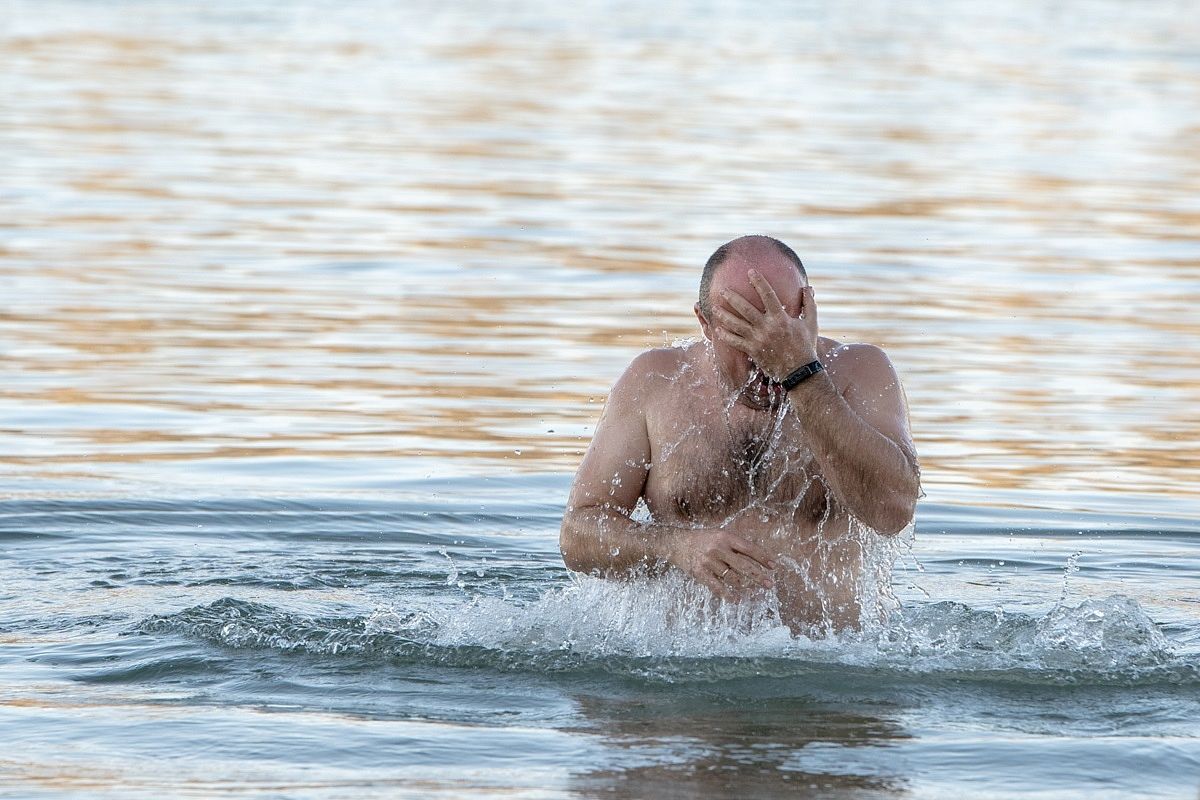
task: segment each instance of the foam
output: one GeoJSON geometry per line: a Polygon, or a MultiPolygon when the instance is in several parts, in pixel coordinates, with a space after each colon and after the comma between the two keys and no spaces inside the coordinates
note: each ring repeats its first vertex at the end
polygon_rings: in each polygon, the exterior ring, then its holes
{"type": "Polygon", "coordinates": [[[875,630],[817,638],[797,636],[781,623],[769,596],[734,605],[719,602],[680,576],[656,581],[614,582],[582,577],[529,601],[483,595],[415,606],[381,606],[359,616],[321,618],[230,598],[145,620],[137,629],[142,634],[175,633],[227,647],[278,650],[320,657],[348,655],[421,664],[542,672],[596,670],[660,681],[707,681],[767,674],[782,675],[851,667],[898,673],[1043,683],[1140,683],[1165,681],[1200,684],[1200,658],[1184,653],[1162,633],[1136,601],[1123,595],[1058,604],[1044,614],[1007,614],[949,602],[917,604],[900,610],[875,630]]]}

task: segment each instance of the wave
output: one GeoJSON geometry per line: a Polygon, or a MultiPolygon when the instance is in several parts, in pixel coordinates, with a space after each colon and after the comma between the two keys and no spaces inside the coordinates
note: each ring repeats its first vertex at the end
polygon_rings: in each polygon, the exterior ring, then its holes
{"type": "Polygon", "coordinates": [[[1062,601],[1043,615],[980,610],[953,601],[908,606],[875,631],[812,639],[794,634],[778,622],[767,603],[712,604],[688,595],[689,587],[655,583],[618,583],[579,577],[569,586],[547,592],[529,603],[506,597],[481,597],[423,607],[381,607],[357,617],[321,617],[231,598],[144,620],[135,629],[140,634],[173,633],[228,648],[270,650],[314,656],[356,656],[375,661],[538,672],[597,671],[664,682],[715,681],[761,676],[784,677],[832,671],[1042,684],[1200,685],[1200,658],[1169,640],[1135,600],[1120,594],[1070,605],[1062,601]]]}
{"type": "MultiPolygon", "coordinates": [[[[146,531],[195,539],[203,538],[305,541],[372,541],[385,534],[391,543],[445,543],[465,538],[494,546],[506,544],[505,537],[490,535],[510,531],[545,531],[553,539],[562,515],[565,489],[549,476],[531,476],[522,481],[485,480],[417,483],[384,498],[317,497],[133,499],[90,498],[20,499],[0,500],[0,541],[17,541],[27,538],[61,538],[88,542],[144,536],[146,531]]],[[[1173,507],[1154,513],[1058,511],[1037,507],[1008,507],[922,502],[916,519],[922,536],[989,536],[998,535],[1089,540],[1124,539],[1195,542],[1200,533],[1196,518],[1167,514],[1173,507]]],[[[1152,510],[1157,506],[1148,500],[1144,505],[1152,510]]]]}

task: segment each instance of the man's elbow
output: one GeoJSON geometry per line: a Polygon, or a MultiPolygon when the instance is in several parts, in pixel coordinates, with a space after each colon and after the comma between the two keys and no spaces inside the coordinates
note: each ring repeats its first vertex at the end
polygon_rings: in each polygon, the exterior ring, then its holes
{"type": "Polygon", "coordinates": [[[915,509],[917,497],[917,491],[909,493],[897,494],[878,504],[872,519],[867,522],[871,528],[881,534],[890,536],[898,534],[911,524],[915,517],[915,509]]]}
{"type": "Polygon", "coordinates": [[[875,519],[871,521],[870,527],[878,533],[889,536],[896,535],[905,529],[914,519],[914,504],[895,503],[887,505],[879,510],[875,519]]]}
{"type": "Polygon", "coordinates": [[[573,514],[569,510],[564,516],[560,527],[559,546],[564,563],[569,570],[580,572],[585,572],[588,568],[584,555],[584,550],[581,546],[573,514]]]}
{"type": "Polygon", "coordinates": [[[892,536],[898,534],[910,525],[915,517],[916,502],[920,494],[919,470],[912,463],[902,476],[896,475],[897,482],[887,493],[887,498],[876,504],[874,518],[868,522],[872,529],[884,535],[892,536]]]}

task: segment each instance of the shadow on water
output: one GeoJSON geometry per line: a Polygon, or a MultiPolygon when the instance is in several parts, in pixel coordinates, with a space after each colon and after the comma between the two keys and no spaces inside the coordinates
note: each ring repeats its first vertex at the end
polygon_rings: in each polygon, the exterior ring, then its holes
{"type": "Polygon", "coordinates": [[[771,697],[679,690],[633,698],[576,692],[572,695],[589,731],[601,735],[613,750],[616,767],[578,773],[573,776],[571,786],[584,797],[671,798],[776,798],[782,794],[816,791],[826,795],[852,791],[855,797],[888,796],[903,793],[906,785],[903,764],[884,761],[862,771],[806,762],[804,751],[872,748],[881,753],[892,743],[910,738],[897,714],[869,704],[830,704],[800,697],[771,697]]]}

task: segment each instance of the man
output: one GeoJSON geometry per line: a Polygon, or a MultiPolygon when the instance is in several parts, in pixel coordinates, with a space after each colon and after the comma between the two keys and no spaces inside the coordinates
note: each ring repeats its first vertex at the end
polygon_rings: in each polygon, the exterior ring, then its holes
{"type": "Polygon", "coordinates": [[[869,344],[842,344],[819,334],[816,302],[801,261],[787,245],[767,236],[746,236],[720,246],[705,266],[695,310],[705,337],[702,342],[639,354],[613,387],[589,449],[577,473],[561,528],[561,549],[568,568],[614,579],[679,569],[727,603],[777,592],[779,613],[794,632],[810,634],[857,627],[863,622],[861,603],[874,538],[897,534],[911,522],[920,488],[917,461],[909,430],[907,403],[898,376],[883,350],[869,344]],[[632,519],[639,499],[645,502],[650,520],[632,519]]]}

